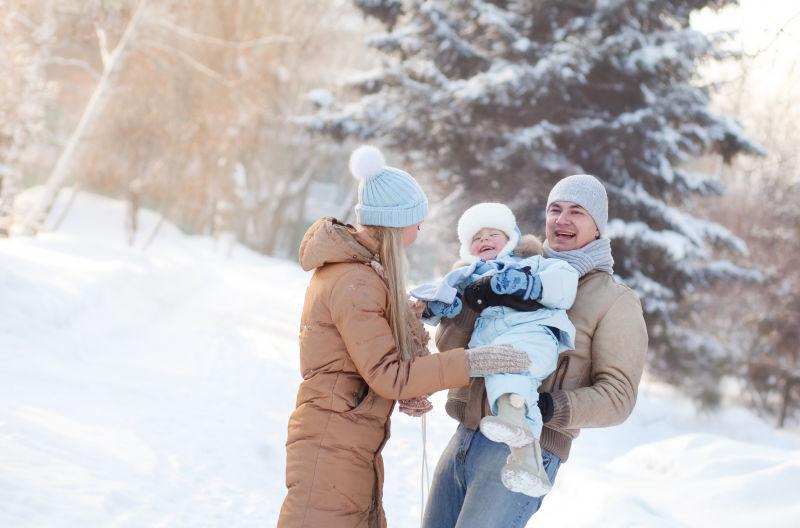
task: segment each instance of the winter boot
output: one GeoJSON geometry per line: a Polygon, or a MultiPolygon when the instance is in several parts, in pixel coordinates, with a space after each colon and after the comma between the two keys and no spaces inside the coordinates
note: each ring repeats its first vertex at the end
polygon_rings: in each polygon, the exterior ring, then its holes
{"type": "Polygon", "coordinates": [[[506,464],[501,471],[501,480],[505,487],[511,491],[521,493],[533,497],[540,497],[546,494],[552,489],[552,485],[544,467],[539,439],[535,439],[532,444],[519,448],[512,448],[506,464]]]}
{"type": "Polygon", "coordinates": [[[520,447],[531,444],[535,439],[526,420],[525,399],[518,394],[508,393],[500,396],[497,401],[498,411],[496,416],[486,416],[480,422],[480,429],[484,436],[493,441],[506,444],[512,447],[520,447]]]}

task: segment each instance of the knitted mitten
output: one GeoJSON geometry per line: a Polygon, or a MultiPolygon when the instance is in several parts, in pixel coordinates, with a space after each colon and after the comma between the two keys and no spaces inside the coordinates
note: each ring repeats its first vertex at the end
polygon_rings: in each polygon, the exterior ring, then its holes
{"type": "Polygon", "coordinates": [[[419,417],[432,410],[433,406],[431,402],[425,397],[419,397],[402,400],[399,400],[399,411],[413,417],[419,417]]]}
{"type": "Polygon", "coordinates": [[[490,281],[491,289],[498,294],[508,294],[517,296],[527,300],[530,299],[537,300],[541,297],[542,289],[541,278],[537,275],[533,275],[530,270],[530,265],[519,269],[511,268],[498,273],[493,276],[490,281]]]}
{"type": "Polygon", "coordinates": [[[515,294],[509,295],[496,293],[492,288],[491,281],[496,276],[485,276],[473,282],[466,287],[463,296],[465,303],[474,311],[479,313],[490,306],[506,306],[519,311],[534,311],[543,307],[539,302],[532,300],[523,300],[522,297],[515,294]]]}
{"type": "Polygon", "coordinates": [[[470,377],[481,377],[486,375],[502,373],[514,373],[527,372],[530,366],[530,360],[526,352],[515,348],[510,345],[503,344],[501,345],[486,345],[466,350],[467,361],[470,377]]]}
{"type": "Polygon", "coordinates": [[[520,448],[511,448],[511,453],[508,457],[506,465],[501,469],[501,480],[507,489],[533,497],[540,497],[548,493],[552,488],[552,484],[545,470],[543,463],[541,447],[538,438],[530,444],[520,448]]]}
{"type": "Polygon", "coordinates": [[[456,317],[462,311],[462,302],[459,296],[454,298],[453,303],[449,304],[439,301],[428,301],[426,309],[423,313],[423,318],[428,319],[435,317],[443,317],[449,319],[456,317]]]}
{"type": "Polygon", "coordinates": [[[534,441],[534,437],[526,420],[526,408],[524,398],[517,394],[508,393],[500,396],[497,400],[497,416],[485,416],[480,422],[480,429],[483,435],[493,441],[506,444],[512,447],[521,447],[529,444],[534,441]]]}

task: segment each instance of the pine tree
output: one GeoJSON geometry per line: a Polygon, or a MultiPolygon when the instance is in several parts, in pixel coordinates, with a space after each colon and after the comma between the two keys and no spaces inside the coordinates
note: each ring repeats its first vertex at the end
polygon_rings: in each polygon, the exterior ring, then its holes
{"type": "Polygon", "coordinates": [[[691,323],[692,312],[680,303],[687,295],[717,281],[750,278],[754,273],[714,255],[746,252],[743,242],[718,223],[699,218],[687,210],[699,198],[721,194],[723,188],[717,177],[685,168],[691,159],[712,153],[729,162],[737,153],[757,153],[761,150],[746,138],[737,122],[709,110],[710,87],[702,84],[697,72],[700,62],[727,58],[722,39],[690,28],[690,13],[704,7],[721,8],[735,1],[665,0],[566,1],[560,0],[416,0],[403,2],[400,16],[397,0],[359,0],[355,4],[391,26],[390,32],[370,39],[370,45],[383,54],[383,66],[354,83],[360,91],[355,101],[326,107],[306,120],[307,127],[341,140],[348,137],[378,142],[405,156],[407,165],[425,178],[438,203],[449,204],[448,214],[436,221],[452,223],[456,214],[469,204],[488,199],[502,200],[514,209],[524,227],[543,225],[546,195],[556,180],[573,173],[591,173],[603,180],[610,194],[610,235],[618,275],[642,295],[651,341],[651,367],[673,382],[683,382],[707,399],[713,399],[719,366],[724,362],[725,349],[691,323]]]}

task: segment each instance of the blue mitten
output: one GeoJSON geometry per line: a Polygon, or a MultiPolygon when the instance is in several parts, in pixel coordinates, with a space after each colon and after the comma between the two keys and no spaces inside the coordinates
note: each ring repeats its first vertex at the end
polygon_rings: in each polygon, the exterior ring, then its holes
{"type": "Polygon", "coordinates": [[[423,314],[423,318],[439,317],[450,318],[454,318],[461,312],[462,306],[462,302],[460,296],[456,296],[452,304],[448,304],[440,301],[427,301],[427,306],[423,314]]]}
{"type": "Polygon", "coordinates": [[[507,294],[516,296],[526,300],[537,300],[541,298],[542,288],[541,281],[538,275],[531,274],[530,267],[527,266],[519,269],[508,269],[492,276],[490,283],[491,290],[498,294],[507,294]]]}

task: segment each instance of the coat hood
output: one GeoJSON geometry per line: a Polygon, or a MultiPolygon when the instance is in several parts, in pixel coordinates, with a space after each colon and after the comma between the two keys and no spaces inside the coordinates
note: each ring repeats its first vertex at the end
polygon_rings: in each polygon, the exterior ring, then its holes
{"type": "Polygon", "coordinates": [[[371,228],[361,226],[357,228],[351,225],[342,223],[332,217],[323,217],[316,221],[306,232],[301,242],[299,250],[299,261],[302,268],[306,271],[313,270],[326,264],[348,262],[360,262],[368,264],[374,260],[378,260],[376,256],[378,244],[371,232],[371,228]]]}

